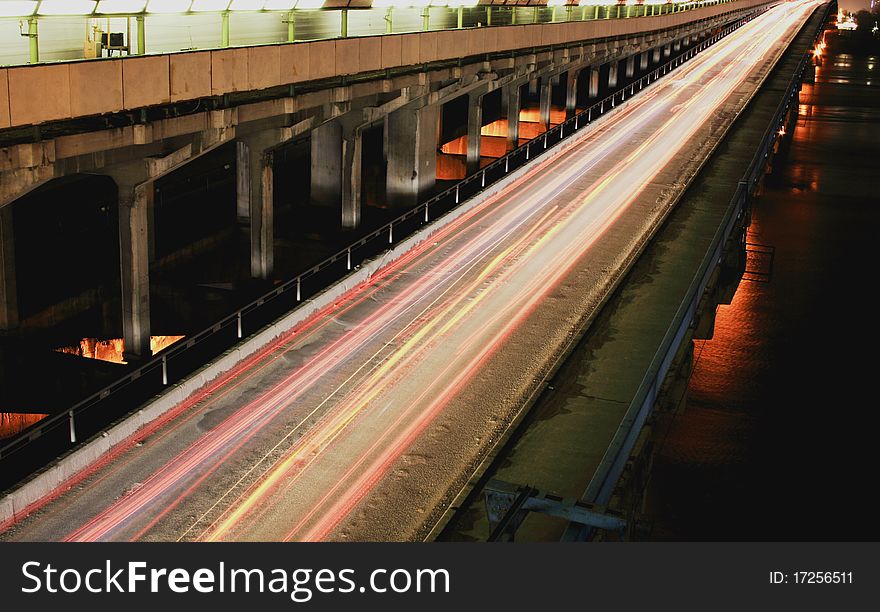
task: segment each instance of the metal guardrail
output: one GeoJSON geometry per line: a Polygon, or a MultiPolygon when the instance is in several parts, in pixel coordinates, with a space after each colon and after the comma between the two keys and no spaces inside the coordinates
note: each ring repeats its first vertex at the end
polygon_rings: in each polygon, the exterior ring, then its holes
{"type": "MultiPolygon", "coordinates": [[[[768,163],[771,150],[780,134],[792,105],[798,104],[798,94],[804,73],[810,61],[810,54],[805,54],[801,59],[782,99],[762,138],[761,143],[746,172],[738,184],[722,222],[711,243],[708,251],[672,321],[615,435],[582,498],[587,503],[606,505],[609,501],[647,418],[652,410],[675,355],[693,321],[700,301],[715,268],[720,262],[725,244],[744,211],[768,163]]],[[[580,525],[570,524],[562,539],[567,540],[583,540],[589,537],[591,530],[580,525]]],[[[812,40],[813,45],[817,41],[827,20],[832,2],[826,6],[820,25],[812,40]]]]}
{"type": "Polygon", "coordinates": [[[0,473],[7,473],[10,459],[30,449],[56,456],[81,441],[99,433],[112,423],[129,414],[172,382],[181,380],[238,343],[289,312],[333,282],[340,280],[361,263],[378,255],[414,232],[545,152],[555,144],[572,136],[654,81],[660,78],[718,40],[721,34],[703,41],[587,108],[483,167],[478,171],[363,237],[203,330],[172,345],[129,373],[79,402],[66,411],[44,418],[0,446],[0,473]]]}

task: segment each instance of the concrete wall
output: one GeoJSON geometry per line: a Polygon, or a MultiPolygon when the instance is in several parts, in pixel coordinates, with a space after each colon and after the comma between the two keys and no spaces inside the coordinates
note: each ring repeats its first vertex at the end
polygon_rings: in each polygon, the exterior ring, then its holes
{"type": "Polygon", "coordinates": [[[656,17],[483,28],[367,37],[159,55],[142,58],[92,60],[51,65],[20,66],[3,69],[8,78],[0,76],[0,129],[127,110],[236,92],[261,89],[331,77],[526,48],[565,44],[663,29],[737,10],[765,4],[768,0],[740,0],[736,2],[656,17]],[[8,95],[3,95],[2,86],[8,79],[8,95]]]}

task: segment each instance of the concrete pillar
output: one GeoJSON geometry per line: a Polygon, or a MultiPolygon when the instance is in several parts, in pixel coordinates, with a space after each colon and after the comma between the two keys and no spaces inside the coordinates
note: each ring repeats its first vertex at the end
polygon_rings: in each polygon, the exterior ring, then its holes
{"type": "Polygon", "coordinates": [[[341,207],[341,217],[342,227],[346,229],[356,228],[360,222],[361,188],[361,135],[357,125],[352,125],[340,118],[321,125],[311,131],[311,199],[313,203],[324,206],[341,207]]]}
{"type": "Polygon", "coordinates": [[[568,118],[572,117],[576,113],[577,99],[577,80],[579,75],[579,71],[569,70],[568,75],[566,89],[566,117],[568,118]]]}
{"type": "Polygon", "coordinates": [[[613,89],[617,87],[618,79],[618,71],[619,61],[615,60],[609,63],[608,84],[609,88],[613,89]]]}
{"type": "Polygon", "coordinates": [[[386,191],[389,205],[393,207],[412,207],[418,204],[419,200],[432,190],[436,181],[436,165],[440,109],[440,105],[431,105],[416,109],[404,108],[391,113],[386,119],[387,143],[387,162],[386,191]]]}
{"type": "Polygon", "coordinates": [[[335,207],[339,206],[341,202],[342,184],[342,131],[340,122],[334,120],[321,125],[311,131],[311,201],[316,205],[335,207]]]}
{"type": "Polygon", "coordinates": [[[599,83],[600,73],[597,67],[589,68],[590,72],[590,80],[589,84],[588,93],[590,98],[594,98],[598,97],[599,87],[599,83]]]}
{"type": "Polygon", "coordinates": [[[134,185],[117,180],[118,192],[120,261],[122,300],[122,313],[124,348],[124,354],[127,361],[147,358],[151,357],[150,338],[149,250],[148,225],[148,216],[155,190],[153,180],[134,185]]]}
{"type": "Polygon", "coordinates": [[[250,181],[249,158],[248,145],[243,141],[236,141],[236,204],[237,218],[240,223],[248,223],[250,216],[250,181]]]}
{"type": "Polygon", "coordinates": [[[13,329],[18,326],[18,307],[14,244],[12,206],[8,205],[0,208],[0,332],[13,329]]]}
{"type": "Polygon", "coordinates": [[[533,79],[528,82],[529,94],[531,96],[535,96],[538,92],[538,85],[539,79],[533,79]]]}
{"type": "Polygon", "coordinates": [[[549,129],[550,123],[550,118],[552,95],[552,80],[546,78],[541,80],[539,104],[539,119],[543,130],[549,129]]]}
{"type": "Polygon", "coordinates": [[[347,128],[343,125],[342,142],[342,202],[341,221],[343,229],[354,229],[360,225],[361,212],[362,135],[359,126],[352,126],[347,128]]]}
{"type": "Polygon", "coordinates": [[[644,71],[647,70],[649,61],[649,55],[647,51],[640,54],[640,70],[644,71]]]}
{"type": "Polygon", "coordinates": [[[632,78],[635,73],[635,55],[630,55],[632,56],[627,57],[626,61],[625,74],[626,78],[632,78]]]}
{"type": "Polygon", "coordinates": [[[481,135],[482,121],[482,95],[478,93],[469,93],[467,147],[467,173],[471,174],[479,170],[481,135]]]}
{"type": "Polygon", "coordinates": [[[276,144],[268,133],[257,133],[239,139],[236,144],[238,154],[236,174],[237,178],[238,208],[246,208],[250,231],[250,260],[251,274],[253,278],[267,279],[271,277],[274,266],[274,210],[273,171],[274,153],[272,147],[276,144]]]}
{"type": "Polygon", "coordinates": [[[653,50],[653,61],[656,65],[660,62],[661,56],[661,49],[662,48],[658,47],[654,49],[653,50]]]}
{"type": "Polygon", "coordinates": [[[508,123],[507,150],[512,150],[518,147],[519,133],[519,122],[521,107],[521,89],[520,85],[513,85],[508,87],[504,94],[504,98],[506,101],[506,114],[508,123]]]}
{"type": "Polygon", "coordinates": [[[666,58],[670,57],[671,53],[671,44],[666,44],[663,48],[663,54],[666,58]]]}
{"type": "Polygon", "coordinates": [[[681,47],[681,39],[677,39],[673,44],[673,50],[676,52],[680,51],[681,47]]]}

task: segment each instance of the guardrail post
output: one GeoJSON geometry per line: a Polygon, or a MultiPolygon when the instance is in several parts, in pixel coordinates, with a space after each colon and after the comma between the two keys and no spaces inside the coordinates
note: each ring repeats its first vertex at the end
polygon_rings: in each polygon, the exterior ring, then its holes
{"type": "Polygon", "coordinates": [[[505,156],[505,168],[504,170],[505,174],[508,172],[509,168],[509,154],[505,156]]]}
{"type": "Polygon", "coordinates": [[[297,276],[296,291],[296,300],[297,302],[301,301],[301,278],[297,276]]]}
{"type": "Polygon", "coordinates": [[[459,202],[460,188],[458,184],[456,185],[455,196],[455,203],[458,204],[459,202]]]}
{"type": "Polygon", "coordinates": [[[547,132],[545,132],[544,135],[543,144],[543,148],[546,149],[547,147],[548,140],[547,137],[547,132]]]}
{"type": "Polygon", "coordinates": [[[167,361],[167,356],[163,354],[162,357],[162,382],[163,386],[167,386],[168,382],[167,361]]]}
{"type": "Polygon", "coordinates": [[[237,336],[240,340],[242,337],[242,314],[240,310],[238,313],[237,311],[237,336]]]}
{"type": "Polygon", "coordinates": [[[389,233],[388,240],[389,244],[393,243],[393,223],[389,223],[389,233]]]}
{"type": "Polygon", "coordinates": [[[69,435],[71,443],[76,443],[77,439],[76,440],[76,435],[74,417],[74,412],[72,409],[68,411],[69,429],[69,435]]]}
{"type": "Polygon", "coordinates": [[[527,143],[526,154],[526,160],[528,160],[530,155],[530,143],[527,143]]]}
{"type": "Polygon", "coordinates": [[[347,270],[351,271],[351,248],[347,248],[347,270]]]}
{"type": "Polygon", "coordinates": [[[484,169],[482,172],[481,183],[481,187],[485,187],[486,183],[486,172],[484,169]]]}

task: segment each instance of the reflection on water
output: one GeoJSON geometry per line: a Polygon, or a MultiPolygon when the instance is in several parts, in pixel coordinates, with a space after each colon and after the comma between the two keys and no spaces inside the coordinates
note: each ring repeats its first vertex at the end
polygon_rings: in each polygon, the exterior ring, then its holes
{"type": "Polygon", "coordinates": [[[774,164],[775,170],[754,207],[748,241],[776,247],[769,282],[742,281],[731,305],[718,307],[714,338],[695,342],[693,371],[685,409],[675,420],[656,460],[652,486],[653,538],[680,540],[880,540],[873,501],[877,462],[875,438],[880,419],[876,404],[874,347],[880,343],[872,285],[876,277],[876,229],[880,224],[880,176],[876,171],[880,150],[880,103],[869,83],[876,57],[828,57],[817,73],[815,86],[804,85],[799,106],[800,115],[787,153],[774,164]],[[845,508],[845,519],[829,521],[828,507],[845,508]]]}
{"type": "Polygon", "coordinates": [[[46,417],[48,414],[20,413],[0,413],[0,439],[8,438],[14,435],[46,417]]]}
{"type": "MultiPolygon", "coordinates": [[[[58,352],[111,362],[124,364],[124,340],[120,338],[104,340],[93,338],[84,338],[78,345],[59,348],[58,352]]],[[[150,342],[152,354],[155,354],[183,338],[185,336],[151,336],[150,342]]]]}

